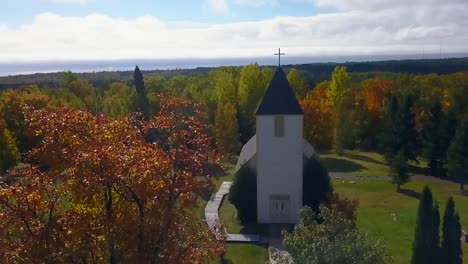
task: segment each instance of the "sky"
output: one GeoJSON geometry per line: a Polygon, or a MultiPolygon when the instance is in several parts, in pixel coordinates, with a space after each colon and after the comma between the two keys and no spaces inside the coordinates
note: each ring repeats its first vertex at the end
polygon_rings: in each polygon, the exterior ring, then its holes
{"type": "Polygon", "coordinates": [[[132,59],[237,58],[270,56],[279,46],[289,56],[358,55],[381,54],[468,53],[468,0],[183,0],[0,0],[0,62],[109,60],[132,59]]]}

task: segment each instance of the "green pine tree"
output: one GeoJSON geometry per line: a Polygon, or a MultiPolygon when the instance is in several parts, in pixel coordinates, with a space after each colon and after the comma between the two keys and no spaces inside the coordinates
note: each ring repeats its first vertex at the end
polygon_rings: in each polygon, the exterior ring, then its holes
{"type": "Polygon", "coordinates": [[[311,207],[315,212],[318,212],[320,204],[325,201],[327,195],[333,192],[331,181],[327,170],[323,164],[321,163],[319,159],[315,157],[311,157],[305,161],[303,173],[303,205],[311,207]]]}
{"type": "Polygon", "coordinates": [[[445,127],[443,122],[446,118],[444,113],[442,110],[442,106],[439,100],[436,100],[432,105],[427,118],[424,124],[423,143],[423,156],[428,162],[429,169],[430,175],[437,176],[443,176],[444,172],[443,171],[446,155],[446,148],[444,147],[446,135],[445,137],[445,127]]]}
{"type": "Polygon", "coordinates": [[[407,159],[403,151],[400,151],[397,156],[394,157],[392,162],[391,165],[391,169],[392,183],[396,184],[397,186],[397,192],[400,192],[400,187],[409,180],[409,177],[407,159]]]}
{"type": "Polygon", "coordinates": [[[466,121],[457,128],[455,136],[451,143],[447,153],[447,173],[450,178],[454,179],[459,181],[461,190],[465,189],[464,188],[464,184],[468,179],[468,121],[466,121]]]}
{"type": "Polygon", "coordinates": [[[398,131],[399,141],[399,149],[404,151],[404,155],[410,160],[415,160],[416,158],[418,147],[418,136],[415,124],[416,124],[415,115],[414,110],[413,112],[414,103],[413,99],[411,95],[407,95],[403,98],[403,102],[399,110],[397,123],[398,122],[400,126],[398,131]]]}
{"type": "Polygon", "coordinates": [[[455,211],[455,204],[453,198],[449,196],[443,218],[442,235],[441,258],[445,263],[450,264],[462,264],[461,237],[461,228],[458,215],[455,211]]]}
{"type": "Polygon", "coordinates": [[[426,186],[421,193],[421,197],[418,209],[418,215],[415,230],[415,235],[413,243],[413,253],[411,261],[412,264],[424,264],[437,263],[438,241],[436,234],[438,231],[438,221],[434,221],[435,215],[436,215],[433,203],[432,191],[426,186]]]}
{"type": "Polygon", "coordinates": [[[394,158],[397,154],[399,150],[397,142],[398,138],[398,133],[397,118],[398,110],[399,106],[398,99],[394,94],[388,100],[386,106],[382,123],[382,131],[380,137],[380,149],[386,161],[391,164],[394,158]]]}
{"type": "Polygon", "coordinates": [[[139,112],[143,113],[144,117],[148,119],[150,115],[149,102],[145,88],[143,76],[138,66],[137,65],[134,71],[134,82],[137,94],[136,99],[136,110],[139,112]]]}

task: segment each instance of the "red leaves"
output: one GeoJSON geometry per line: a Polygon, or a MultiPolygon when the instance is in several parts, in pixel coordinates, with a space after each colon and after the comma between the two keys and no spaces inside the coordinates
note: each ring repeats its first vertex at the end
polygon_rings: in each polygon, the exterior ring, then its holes
{"type": "Polygon", "coordinates": [[[45,172],[37,175],[37,170],[31,169],[16,172],[27,176],[17,183],[0,187],[0,218],[1,225],[0,248],[18,241],[14,247],[0,253],[0,257],[10,260],[20,257],[24,260],[45,260],[69,263],[74,257],[89,261],[117,257],[123,262],[135,262],[139,259],[168,263],[198,263],[218,252],[222,246],[196,217],[185,208],[195,206],[199,194],[207,187],[208,182],[197,180],[194,176],[207,172],[208,165],[217,161],[218,155],[212,144],[213,140],[207,134],[208,129],[201,120],[205,117],[195,104],[187,100],[162,96],[163,106],[160,113],[148,122],[140,120],[133,115],[114,120],[106,115],[94,115],[85,111],[70,109],[46,109],[27,112],[30,131],[39,131],[43,141],[30,155],[32,161],[46,168],[45,172]]]}

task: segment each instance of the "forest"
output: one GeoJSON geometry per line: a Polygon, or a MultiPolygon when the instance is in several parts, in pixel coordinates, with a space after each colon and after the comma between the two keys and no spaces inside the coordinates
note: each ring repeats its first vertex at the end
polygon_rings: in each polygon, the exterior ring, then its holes
{"type": "MultiPolygon", "coordinates": [[[[52,79],[24,85],[10,84],[0,94],[0,175],[4,174],[0,197],[0,207],[10,213],[0,215],[0,256],[13,260],[43,258],[44,262],[94,263],[105,257],[111,264],[120,261],[134,262],[150,259],[155,262],[174,263],[178,261],[193,263],[219,254],[223,246],[201,228],[188,208],[197,206],[197,197],[202,196],[211,182],[197,176],[211,176],[219,169],[219,160],[225,160],[238,154],[242,145],[255,134],[255,112],[273,75],[273,69],[253,63],[242,67],[226,67],[155,75],[136,68],[133,73],[113,73],[118,80],[96,82],[87,78],[87,74],[67,72],[36,76],[52,79]],[[89,228],[94,228],[89,236],[78,235],[89,228]]],[[[468,166],[468,76],[466,59],[446,61],[452,67],[436,70],[445,60],[424,67],[407,62],[412,71],[400,72],[392,62],[368,64],[322,65],[323,75],[315,74],[306,66],[284,67],[290,84],[304,112],[304,136],[320,152],[329,150],[341,155],[346,148],[381,152],[392,168],[392,175],[398,188],[408,180],[408,162],[428,162],[426,174],[455,179],[463,187],[468,166]]]]}

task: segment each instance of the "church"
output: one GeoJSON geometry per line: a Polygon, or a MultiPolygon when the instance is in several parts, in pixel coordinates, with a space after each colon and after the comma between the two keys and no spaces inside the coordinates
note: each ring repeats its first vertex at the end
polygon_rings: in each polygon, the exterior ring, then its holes
{"type": "Polygon", "coordinates": [[[300,218],[299,211],[302,207],[302,195],[303,167],[304,159],[315,155],[315,150],[312,145],[303,138],[303,112],[282,68],[278,66],[273,77],[256,112],[256,133],[242,148],[235,170],[236,173],[242,166],[248,166],[256,171],[257,181],[257,223],[287,223],[294,224],[299,222],[300,218]]]}

